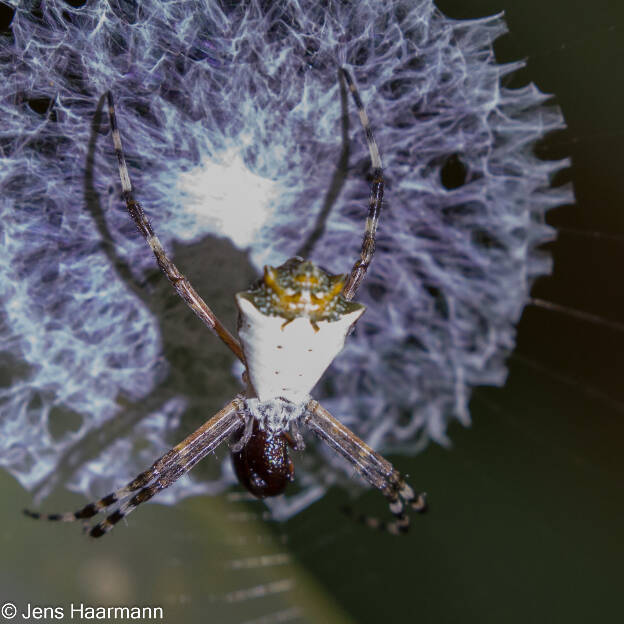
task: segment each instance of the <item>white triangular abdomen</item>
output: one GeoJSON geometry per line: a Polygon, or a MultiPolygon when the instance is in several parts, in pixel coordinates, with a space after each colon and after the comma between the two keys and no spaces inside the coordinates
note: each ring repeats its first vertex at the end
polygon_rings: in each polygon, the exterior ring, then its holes
{"type": "Polygon", "coordinates": [[[237,294],[236,299],[240,314],[238,333],[245,356],[251,383],[261,402],[280,396],[292,402],[299,403],[308,399],[310,391],[336,356],[343,348],[348,331],[365,310],[364,306],[340,317],[337,321],[318,321],[317,325],[319,329],[315,331],[309,319],[304,317],[297,318],[285,325],[285,319],[279,316],[269,316],[262,313],[246,298],[237,294]]]}

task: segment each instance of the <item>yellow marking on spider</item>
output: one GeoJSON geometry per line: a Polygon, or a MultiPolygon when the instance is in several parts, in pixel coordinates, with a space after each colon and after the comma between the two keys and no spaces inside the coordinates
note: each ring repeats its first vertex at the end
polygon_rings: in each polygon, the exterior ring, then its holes
{"type": "Polygon", "coordinates": [[[263,279],[264,283],[276,293],[280,296],[284,295],[284,290],[277,282],[276,276],[276,272],[274,268],[267,265],[264,268],[264,274],[263,279]]]}
{"type": "Polygon", "coordinates": [[[319,279],[317,276],[306,274],[298,274],[293,277],[295,281],[302,284],[306,286],[319,286],[319,279]]]}
{"type": "Polygon", "coordinates": [[[311,297],[314,302],[324,309],[327,305],[330,302],[337,296],[341,293],[344,286],[345,279],[345,275],[339,275],[337,276],[332,276],[331,280],[334,280],[334,285],[328,292],[323,295],[319,296],[313,294],[311,297]]]}

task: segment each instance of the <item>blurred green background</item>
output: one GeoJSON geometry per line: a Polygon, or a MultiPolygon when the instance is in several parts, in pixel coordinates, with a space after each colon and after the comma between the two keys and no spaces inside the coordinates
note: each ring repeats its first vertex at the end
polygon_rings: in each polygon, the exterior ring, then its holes
{"type": "MultiPolygon", "coordinates": [[[[495,43],[498,62],[528,58],[527,67],[508,79],[508,87],[535,82],[541,90],[555,95],[569,128],[544,139],[538,148],[542,158],[572,157],[572,169],[559,175],[556,183],[573,182],[578,204],[552,210],[547,220],[559,230],[558,240],[549,246],[554,259],[554,274],[536,283],[532,297],[602,318],[603,322],[529,305],[519,325],[517,349],[509,360],[509,379],[504,389],[477,388],[471,403],[473,427],[451,426],[452,449],[431,446],[417,458],[394,457],[395,465],[430,494],[431,514],[415,518],[411,534],[399,539],[369,531],[347,520],[339,510],[346,493],[335,490],[284,525],[265,522],[263,505],[202,496],[173,506],[148,505],[103,540],[94,541],[82,536],[78,527],[28,522],[19,512],[33,500],[9,475],[0,472],[0,602],[69,607],[69,603],[163,606],[166,622],[409,622],[622,622],[621,592],[624,543],[622,537],[624,465],[622,446],[624,424],[624,312],[624,212],[623,208],[624,78],[619,68],[624,58],[624,5],[613,1],[442,0],[438,8],[453,18],[481,17],[504,10],[510,33],[495,43]]],[[[47,510],[74,508],[82,499],[60,489],[44,502],[47,510]]],[[[379,496],[369,492],[360,502],[365,509],[379,510],[379,496]]],[[[201,263],[187,271],[190,277],[201,270],[201,263]]]]}

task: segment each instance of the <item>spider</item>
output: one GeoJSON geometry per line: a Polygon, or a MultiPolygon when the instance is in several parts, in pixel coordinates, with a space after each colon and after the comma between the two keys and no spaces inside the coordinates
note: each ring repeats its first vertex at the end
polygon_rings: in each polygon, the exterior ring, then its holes
{"type": "Polygon", "coordinates": [[[348,275],[331,275],[310,261],[295,256],[276,268],[266,265],[262,278],[249,289],[235,295],[239,314],[237,339],[224,326],[168,257],[141,206],[134,198],[117,123],[112,93],[107,93],[111,131],[118,163],[123,195],[128,211],[152,250],[158,264],[178,293],[195,313],[225,344],[244,365],[245,393],[235,397],[208,421],[126,485],[77,511],[57,514],[43,514],[26,510],[29,517],[60,521],[88,519],[118,504],[117,509],[89,530],[91,537],[101,537],[138,506],[171,485],[226,440],[232,439],[230,450],[235,471],[241,484],[258,498],[280,495],[294,478],[294,465],[287,449],[303,450],[304,444],[300,428],[304,426],[345,459],[372,486],[380,490],[388,501],[393,520],[386,522],[364,516],[359,518],[371,526],[397,534],[407,532],[410,523],[407,507],[422,513],[426,508],[426,495],[414,491],[392,464],[372,449],[322,407],[309,393],[344,345],[345,339],[365,310],[364,305],[351,301],[366,274],[375,250],[375,235],[382,203],[384,186],[381,158],[360,95],[349,71],[341,66],[339,73],[351,94],[365,133],[373,169],[369,208],[360,255],[348,275]]]}

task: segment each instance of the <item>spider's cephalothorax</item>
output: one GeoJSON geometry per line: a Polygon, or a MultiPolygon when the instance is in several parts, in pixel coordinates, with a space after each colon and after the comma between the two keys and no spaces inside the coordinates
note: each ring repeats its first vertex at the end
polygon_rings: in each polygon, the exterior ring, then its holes
{"type": "Polygon", "coordinates": [[[293,463],[288,454],[288,446],[301,451],[304,446],[299,427],[305,427],[341,456],[372,486],[379,489],[388,500],[394,520],[386,523],[367,517],[362,518],[368,525],[398,534],[407,530],[410,521],[405,508],[425,511],[425,494],[416,494],[394,467],[324,409],[309,393],[332,361],[342,349],[348,333],[364,311],[364,306],[351,301],[366,274],[375,250],[375,234],[382,204],[384,183],[380,156],[364,107],[350,73],[342,67],[340,73],[352,96],[365,132],[373,168],[369,208],[360,255],[348,275],[330,275],[312,263],[296,257],[276,268],[266,267],[261,281],[250,289],[235,296],[239,311],[238,339],[230,333],[168,257],[141,206],[134,198],[117,126],[112,96],[108,94],[110,123],[124,196],[128,211],[151,248],[161,269],[187,304],[242,362],[245,367],[246,394],[236,397],[208,421],[125,486],[77,511],[58,514],[26,513],[32,517],[66,521],[89,518],[115,505],[117,509],[90,530],[92,537],[102,536],[136,507],[173,483],[226,440],[233,440],[231,448],[235,470],[241,483],[257,497],[279,495],[294,477],[293,463]]]}
{"type": "Polygon", "coordinates": [[[251,424],[252,429],[248,440],[240,450],[232,450],[232,461],[237,476],[241,484],[256,497],[261,498],[282,494],[288,484],[294,480],[294,464],[288,453],[288,440],[285,433],[273,433],[266,429],[261,427],[258,421],[254,419],[251,424]]]}
{"type": "Polygon", "coordinates": [[[296,450],[302,450],[305,446],[299,430],[299,425],[305,413],[307,401],[297,403],[280,397],[262,401],[256,398],[249,398],[245,401],[246,411],[246,422],[242,433],[231,447],[231,457],[236,474],[241,484],[256,497],[262,498],[281,494],[289,483],[294,480],[294,464],[288,453],[289,446],[296,450]]]}

